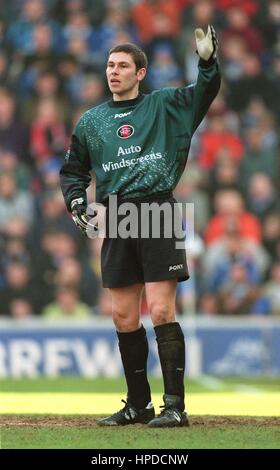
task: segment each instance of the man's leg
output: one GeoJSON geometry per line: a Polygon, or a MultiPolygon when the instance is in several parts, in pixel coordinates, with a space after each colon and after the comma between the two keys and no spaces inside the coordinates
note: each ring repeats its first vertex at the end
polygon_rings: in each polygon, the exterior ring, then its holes
{"type": "Polygon", "coordinates": [[[177,279],[163,281],[146,283],[146,294],[148,306],[155,331],[158,345],[159,356],[163,375],[164,385],[164,400],[165,406],[163,411],[160,416],[152,420],[148,425],[156,427],[164,427],[188,425],[188,421],[185,413],[184,392],[185,349],[185,345],[184,336],[181,328],[175,317],[175,306],[177,279]]]}
{"type": "Polygon", "coordinates": [[[116,327],[119,343],[119,347],[125,375],[128,389],[127,398],[127,404],[124,409],[108,418],[99,421],[99,425],[119,425],[132,424],[136,422],[149,422],[154,416],[154,409],[151,403],[151,396],[150,387],[147,378],[147,370],[148,344],[146,336],[146,332],[140,320],[140,305],[143,287],[143,284],[135,284],[128,287],[110,289],[112,296],[112,314],[114,323],[116,327]]]}
{"type": "Polygon", "coordinates": [[[135,284],[132,286],[121,288],[110,289],[112,296],[112,310],[113,320],[116,327],[119,343],[119,347],[123,365],[128,388],[128,399],[131,404],[138,408],[144,408],[151,400],[150,388],[148,383],[147,376],[148,343],[146,336],[146,332],[140,320],[140,307],[143,288],[143,284],[135,284]]]}

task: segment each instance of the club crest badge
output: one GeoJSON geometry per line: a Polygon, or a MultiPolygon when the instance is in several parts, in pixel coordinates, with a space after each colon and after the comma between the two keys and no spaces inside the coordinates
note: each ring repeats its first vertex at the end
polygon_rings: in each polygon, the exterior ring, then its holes
{"type": "Polygon", "coordinates": [[[134,128],[130,125],[123,125],[118,128],[117,133],[118,137],[123,138],[121,139],[126,139],[131,137],[134,133],[134,128]]]}

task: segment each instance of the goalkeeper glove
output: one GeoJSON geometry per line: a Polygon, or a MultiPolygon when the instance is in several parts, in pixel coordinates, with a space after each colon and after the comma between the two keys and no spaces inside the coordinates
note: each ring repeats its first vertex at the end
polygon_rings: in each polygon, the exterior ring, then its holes
{"type": "Polygon", "coordinates": [[[71,212],[73,221],[83,234],[91,236],[89,238],[95,238],[98,234],[98,225],[96,224],[94,225],[89,223],[93,217],[94,217],[98,214],[95,210],[92,216],[89,216],[86,211],[86,207],[85,202],[83,198],[78,198],[71,201],[71,212]]]}
{"type": "Polygon", "coordinates": [[[209,25],[206,36],[204,32],[201,28],[195,29],[195,35],[197,51],[196,51],[200,58],[205,61],[209,61],[211,59],[215,59],[217,54],[218,42],[217,38],[216,33],[213,27],[209,25]]]}

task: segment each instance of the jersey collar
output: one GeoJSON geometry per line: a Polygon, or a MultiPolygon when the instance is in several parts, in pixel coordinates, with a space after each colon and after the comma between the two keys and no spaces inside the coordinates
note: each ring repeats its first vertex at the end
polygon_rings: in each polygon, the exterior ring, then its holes
{"type": "Polygon", "coordinates": [[[144,95],[143,94],[139,94],[136,98],[127,100],[120,101],[116,101],[112,100],[108,102],[109,106],[112,107],[124,107],[133,106],[141,102],[144,97],[144,95]]]}

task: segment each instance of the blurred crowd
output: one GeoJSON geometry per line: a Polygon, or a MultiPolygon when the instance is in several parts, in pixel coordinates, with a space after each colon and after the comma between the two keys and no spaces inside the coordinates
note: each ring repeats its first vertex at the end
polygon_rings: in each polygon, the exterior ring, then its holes
{"type": "MultiPolygon", "coordinates": [[[[194,203],[195,235],[187,251],[191,279],[178,285],[177,308],[179,314],[216,315],[280,315],[280,228],[279,169],[280,86],[280,0],[103,0],[0,0],[0,313],[2,317],[27,318],[39,315],[46,318],[86,318],[96,315],[110,315],[110,293],[101,287],[100,272],[101,239],[87,240],[78,232],[65,208],[59,185],[59,171],[74,124],[82,112],[110,98],[104,75],[108,50],[117,43],[134,42],[144,48],[149,58],[149,71],[142,88],[145,94],[156,88],[184,85],[196,81],[198,59],[195,51],[194,28],[214,24],[219,38],[219,55],[223,77],[222,89],[193,139],[188,163],[175,195],[180,202],[194,203]]],[[[89,189],[89,199],[93,198],[93,188],[89,189]]],[[[143,300],[143,315],[147,308],[143,300]]]]}

